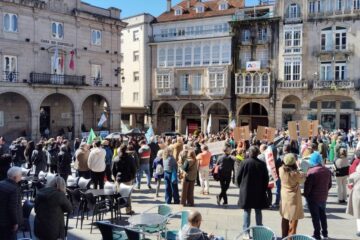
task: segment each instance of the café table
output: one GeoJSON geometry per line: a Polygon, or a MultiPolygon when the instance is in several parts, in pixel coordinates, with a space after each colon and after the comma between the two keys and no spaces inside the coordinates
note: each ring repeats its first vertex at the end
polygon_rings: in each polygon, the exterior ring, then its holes
{"type": "Polygon", "coordinates": [[[142,233],[145,234],[149,232],[145,231],[148,229],[146,228],[151,228],[158,229],[158,230],[152,233],[158,232],[159,234],[162,229],[161,226],[166,224],[166,217],[161,215],[157,213],[142,213],[142,214],[131,216],[128,220],[131,226],[139,228],[142,233]]]}

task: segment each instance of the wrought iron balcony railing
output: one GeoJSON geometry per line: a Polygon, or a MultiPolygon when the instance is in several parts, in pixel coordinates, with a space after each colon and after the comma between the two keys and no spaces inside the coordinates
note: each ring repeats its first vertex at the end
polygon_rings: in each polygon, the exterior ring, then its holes
{"type": "Polygon", "coordinates": [[[2,81],[5,82],[10,82],[15,83],[13,82],[18,82],[18,72],[10,71],[3,71],[3,76],[2,81]]]}
{"type": "Polygon", "coordinates": [[[30,82],[34,84],[56,85],[64,85],[81,86],[85,86],[86,84],[85,79],[87,78],[84,76],[66,75],[62,75],[43,73],[37,73],[34,72],[30,73],[30,82]]]}

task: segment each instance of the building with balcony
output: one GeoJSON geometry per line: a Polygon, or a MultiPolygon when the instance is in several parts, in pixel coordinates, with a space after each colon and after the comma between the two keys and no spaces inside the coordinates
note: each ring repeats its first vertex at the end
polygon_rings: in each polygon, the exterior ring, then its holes
{"type": "Polygon", "coordinates": [[[0,60],[3,73],[0,82],[0,134],[11,139],[20,136],[25,136],[37,139],[49,131],[51,137],[60,134],[65,134],[69,137],[79,136],[91,128],[95,130],[120,130],[120,84],[114,70],[119,68],[120,60],[120,36],[122,29],[127,25],[120,20],[120,10],[115,8],[104,9],[92,6],[77,0],[31,0],[25,1],[19,0],[5,1],[0,1],[0,60]],[[96,126],[103,112],[107,117],[107,121],[100,127],[96,126]]]}
{"type": "Polygon", "coordinates": [[[152,31],[151,24],[154,19],[154,17],[148,14],[145,13],[127,18],[122,20],[128,24],[126,28],[122,30],[121,43],[122,48],[121,51],[121,83],[122,89],[121,98],[122,122],[130,128],[138,127],[142,128],[149,123],[150,115],[151,72],[151,59],[149,42],[152,37],[152,31]]]}
{"type": "Polygon", "coordinates": [[[288,120],[317,119],[323,127],[332,129],[337,128],[347,129],[359,126],[360,122],[360,102],[357,98],[360,78],[357,69],[360,63],[360,48],[356,45],[360,28],[360,22],[358,18],[359,8],[359,1],[345,0],[295,0],[291,1],[277,1],[278,14],[282,19],[280,27],[279,48],[279,80],[277,84],[276,112],[276,127],[285,126],[288,120]]]}
{"type": "Polygon", "coordinates": [[[275,84],[277,77],[277,71],[278,67],[277,62],[278,45],[279,23],[280,18],[275,16],[274,5],[268,4],[262,4],[262,5],[240,9],[233,15],[231,23],[233,36],[233,57],[235,76],[234,87],[235,93],[234,100],[236,103],[236,113],[238,125],[249,125],[251,129],[256,129],[258,125],[266,126],[275,124],[273,99],[275,98],[276,90],[275,84]]]}
{"type": "Polygon", "coordinates": [[[217,132],[225,128],[232,117],[233,106],[231,106],[232,88],[231,81],[232,77],[232,38],[229,23],[236,11],[244,6],[243,1],[239,0],[214,0],[210,1],[184,0],[175,6],[171,7],[171,1],[169,0],[167,11],[160,15],[153,24],[153,38],[150,44],[152,53],[152,122],[155,129],[158,133],[169,131],[185,132],[187,128],[189,132],[199,129],[205,132],[211,114],[211,132],[217,132]]]}

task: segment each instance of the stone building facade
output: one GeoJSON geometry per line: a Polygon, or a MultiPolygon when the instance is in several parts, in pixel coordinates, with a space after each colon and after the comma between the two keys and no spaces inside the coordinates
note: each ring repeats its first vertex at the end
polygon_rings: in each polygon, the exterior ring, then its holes
{"type": "Polygon", "coordinates": [[[92,128],[96,130],[107,129],[111,131],[120,129],[120,84],[119,80],[120,50],[120,37],[122,29],[127,25],[120,20],[120,10],[115,8],[104,9],[92,6],[77,0],[61,0],[27,1],[16,0],[12,1],[0,1],[0,62],[3,69],[0,81],[0,134],[12,139],[21,135],[37,139],[49,130],[50,136],[65,132],[69,137],[78,136],[92,128]],[[107,120],[100,129],[97,124],[102,114],[107,115],[107,120]]]}
{"type": "Polygon", "coordinates": [[[345,129],[359,127],[360,119],[359,81],[360,77],[358,69],[360,62],[360,47],[358,43],[360,31],[359,17],[360,7],[359,1],[345,0],[293,0],[289,1],[277,1],[278,14],[281,18],[279,45],[279,81],[277,87],[276,110],[276,127],[285,126],[288,120],[311,119],[317,119],[324,128],[334,129],[339,128],[345,129]]]}

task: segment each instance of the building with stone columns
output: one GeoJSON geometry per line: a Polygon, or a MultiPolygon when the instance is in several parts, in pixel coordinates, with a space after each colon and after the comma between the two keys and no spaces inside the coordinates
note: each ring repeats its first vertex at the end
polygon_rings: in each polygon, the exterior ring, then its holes
{"type": "Polygon", "coordinates": [[[234,91],[232,83],[232,39],[229,23],[236,11],[244,6],[243,0],[219,0],[209,1],[185,0],[172,7],[169,0],[167,11],[160,15],[152,25],[153,29],[153,38],[150,44],[152,55],[152,123],[156,132],[175,131],[185,134],[186,128],[190,133],[198,129],[205,132],[211,115],[211,132],[217,132],[228,126],[229,120],[233,118],[233,108],[231,99],[234,91]]]}
{"type": "Polygon", "coordinates": [[[296,0],[286,1],[282,0],[277,2],[278,13],[281,18],[279,40],[279,52],[278,56],[279,66],[279,80],[277,84],[276,107],[275,115],[277,128],[283,126],[290,120],[309,119],[317,119],[324,128],[334,129],[336,128],[347,129],[360,126],[360,102],[359,97],[360,77],[358,69],[360,65],[360,46],[358,45],[360,33],[360,23],[359,19],[360,7],[360,2],[351,0],[296,0]]]}
{"type": "Polygon", "coordinates": [[[122,122],[130,128],[143,128],[144,126],[149,124],[150,115],[151,72],[151,61],[149,41],[152,36],[152,31],[151,24],[154,19],[154,17],[149,14],[144,13],[121,20],[128,24],[126,28],[122,30],[122,34],[121,41],[122,45],[121,54],[121,83],[122,89],[121,98],[122,122]]]}
{"type": "Polygon", "coordinates": [[[64,133],[71,137],[78,136],[92,128],[96,130],[120,131],[120,86],[118,70],[120,63],[120,37],[122,29],[127,25],[120,20],[120,10],[115,8],[104,9],[92,6],[77,0],[11,0],[2,0],[0,4],[0,61],[3,68],[3,74],[0,80],[0,134],[11,139],[22,135],[37,139],[45,133],[49,132],[51,136],[64,133]],[[104,113],[108,119],[100,129],[97,125],[100,117],[104,113]]]}

